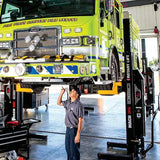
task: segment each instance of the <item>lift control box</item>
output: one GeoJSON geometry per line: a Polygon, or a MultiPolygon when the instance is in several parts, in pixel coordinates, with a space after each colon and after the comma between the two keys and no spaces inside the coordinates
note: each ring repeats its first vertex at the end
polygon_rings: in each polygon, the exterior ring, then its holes
{"type": "Polygon", "coordinates": [[[144,135],[145,137],[145,113],[144,96],[144,78],[142,74],[141,74],[139,70],[133,70],[133,77],[134,93],[134,121],[135,133],[135,137],[138,139],[143,137],[144,135]]]}
{"type": "Polygon", "coordinates": [[[149,67],[147,67],[147,71],[148,81],[147,96],[147,102],[146,100],[147,105],[153,105],[155,102],[155,90],[154,86],[155,88],[154,83],[154,71],[149,67]]]}

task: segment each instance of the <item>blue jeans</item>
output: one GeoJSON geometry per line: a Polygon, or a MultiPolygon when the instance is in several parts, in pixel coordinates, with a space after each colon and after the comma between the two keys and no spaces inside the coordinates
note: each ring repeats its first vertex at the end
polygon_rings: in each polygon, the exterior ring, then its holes
{"type": "Polygon", "coordinates": [[[80,143],[75,144],[74,139],[75,141],[75,137],[77,133],[77,128],[67,128],[66,131],[65,142],[65,146],[67,154],[67,160],[80,160],[80,143]]]}

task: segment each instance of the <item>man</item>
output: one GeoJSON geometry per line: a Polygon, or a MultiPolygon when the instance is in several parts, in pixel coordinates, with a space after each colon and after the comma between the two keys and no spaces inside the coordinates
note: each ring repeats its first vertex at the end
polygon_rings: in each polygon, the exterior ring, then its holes
{"type": "Polygon", "coordinates": [[[66,110],[65,123],[66,127],[65,146],[67,154],[67,160],[80,160],[80,150],[79,152],[80,144],[80,134],[82,129],[83,121],[84,110],[82,105],[79,99],[81,95],[81,93],[79,89],[75,85],[71,91],[70,90],[69,97],[71,98],[65,101],[62,101],[63,94],[65,93],[65,89],[61,89],[61,92],[57,101],[57,105],[64,106],[64,107],[66,110]]]}

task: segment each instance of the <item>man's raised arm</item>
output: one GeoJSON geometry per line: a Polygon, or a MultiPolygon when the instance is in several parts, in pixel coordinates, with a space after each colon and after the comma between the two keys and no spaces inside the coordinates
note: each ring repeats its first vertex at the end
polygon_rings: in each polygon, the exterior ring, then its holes
{"type": "Polygon", "coordinates": [[[63,94],[65,93],[65,89],[63,88],[62,88],[59,96],[57,100],[57,105],[62,106],[63,106],[62,101],[63,94]]]}

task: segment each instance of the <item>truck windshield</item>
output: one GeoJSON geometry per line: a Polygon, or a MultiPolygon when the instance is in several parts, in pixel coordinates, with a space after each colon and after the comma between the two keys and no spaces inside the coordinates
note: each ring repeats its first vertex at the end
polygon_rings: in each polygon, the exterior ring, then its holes
{"type": "Polygon", "coordinates": [[[94,14],[95,6],[95,0],[3,0],[1,15],[1,23],[8,22],[10,22],[20,20],[39,18],[52,17],[81,16],[93,15],[94,14]]]}

